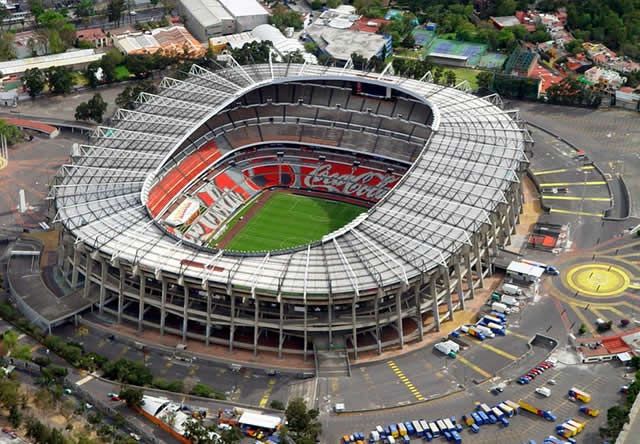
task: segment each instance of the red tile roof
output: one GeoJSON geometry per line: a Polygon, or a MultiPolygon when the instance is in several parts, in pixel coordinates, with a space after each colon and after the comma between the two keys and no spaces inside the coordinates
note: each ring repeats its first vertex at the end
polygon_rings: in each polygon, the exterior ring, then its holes
{"type": "Polygon", "coordinates": [[[354,23],[349,29],[352,30],[365,32],[376,33],[379,29],[382,24],[390,23],[390,20],[381,19],[377,18],[372,18],[362,17],[354,23]]]}
{"type": "Polygon", "coordinates": [[[76,38],[80,40],[87,40],[92,41],[98,39],[105,38],[106,36],[102,29],[98,28],[92,28],[86,29],[76,31],[76,38]]]}
{"type": "Polygon", "coordinates": [[[541,80],[541,92],[545,93],[548,88],[553,85],[561,82],[564,78],[563,76],[555,74],[548,70],[538,63],[533,69],[529,77],[532,78],[537,78],[541,80]]]}

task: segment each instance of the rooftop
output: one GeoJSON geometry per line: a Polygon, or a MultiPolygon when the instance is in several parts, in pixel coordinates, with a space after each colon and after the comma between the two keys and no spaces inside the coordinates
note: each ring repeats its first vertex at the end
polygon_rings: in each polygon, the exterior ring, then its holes
{"type": "Polygon", "coordinates": [[[354,51],[367,59],[378,54],[380,50],[386,43],[386,39],[381,35],[355,31],[347,29],[338,29],[326,26],[318,25],[314,23],[305,30],[321,49],[337,60],[348,60],[354,51]]]}
{"type": "Polygon", "coordinates": [[[507,27],[520,25],[520,20],[515,16],[499,16],[497,17],[490,17],[491,20],[496,24],[501,27],[507,27]]]}
{"type": "Polygon", "coordinates": [[[222,5],[235,17],[251,16],[258,15],[270,15],[268,11],[259,3],[255,0],[219,0],[222,5]]]}
{"type": "Polygon", "coordinates": [[[90,63],[101,59],[104,54],[97,54],[94,49],[87,49],[83,50],[72,50],[58,54],[42,56],[13,60],[4,62],[0,62],[0,70],[4,75],[17,74],[22,73],[28,69],[36,68],[45,69],[50,67],[75,65],[79,64],[90,63]]]}
{"type": "Polygon", "coordinates": [[[182,26],[173,26],[168,28],[158,28],[148,33],[141,32],[121,35],[116,37],[115,42],[121,50],[129,54],[153,53],[159,50],[182,52],[186,44],[191,54],[196,55],[202,54],[204,50],[198,41],[182,26]]]}
{"type": "Polygon", "coordinates": [[[232,21],[233,17],[218,0],[181,0],[185,7],[190,10],[193,16],[197,18],[198,22],[205,27],[216,25],[225,20],[232,21]]]}
{"type": "Polygon", "coordinates": [[[102,29],[98,28],[92,28],[86,29],[76,31],[76,38],[80,40],[88,40],[92,41],[93,40],[105,38],[106,36],[102,29]]]}
{"type": "Polygon", "coordinates": [[[351,30],[365,32],[376,33],[380,28],[383,24],[390,23],[390,20],[371,18],[364,17],[360,17],[349,29],[351,30]]]}

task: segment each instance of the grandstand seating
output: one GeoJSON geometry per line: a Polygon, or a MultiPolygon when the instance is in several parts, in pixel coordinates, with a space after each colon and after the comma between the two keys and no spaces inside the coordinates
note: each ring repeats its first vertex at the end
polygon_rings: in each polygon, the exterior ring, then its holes
{"type": "Polygon", "coordinates": [[[214,141],[209,141],[202,146],[197,150],[183,159],[177,166],[169,170],[163,178],[150,189],[148,201],[148,207],[153,217],[156,217],[171,201],[180,191],[194,179],[212,163],[216,161],[221,155],[214,141]]]}

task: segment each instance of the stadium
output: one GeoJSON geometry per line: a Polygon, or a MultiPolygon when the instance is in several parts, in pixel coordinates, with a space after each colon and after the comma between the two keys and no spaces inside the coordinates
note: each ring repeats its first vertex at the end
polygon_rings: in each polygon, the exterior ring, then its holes
{"type": "Polygon", "coordinates": [[[498,96],[476,97],[465,90],[392,75],[325,66],[270,63],[210,70],[194,65],[185,79],[163,78],[158,95],[141,93],[134,111],[121,109],[84,144],[74,145],[70,163],[62,167],[52,187],[57,219],[63,228],[57,258],[71,286],[94,296],[99,313],[146,331],[237,349],[312,357],[315,350],[346,349],[356,360],[361,352],[378,352],[418,340],[464,306],[484,284],[499,246],[509,243],[522,207],[520,180],[527,166],[525,151],[531,140],[516,112],[503,110],[498,96]]]}

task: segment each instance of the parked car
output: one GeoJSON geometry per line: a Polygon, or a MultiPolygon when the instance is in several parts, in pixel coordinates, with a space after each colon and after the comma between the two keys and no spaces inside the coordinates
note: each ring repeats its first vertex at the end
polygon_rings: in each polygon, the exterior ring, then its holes
{"type": "Polygon", "coordinates": [[[554,379],[550,379],[546,382],[550,385],[556,385],[557,383],[554,379]]]}
{"type": "Polygon", "coordinates": [[[549,397],[551,395],[551,391],[549,388],[545,387],[539,387],[535,389],[535,392],[545,397],[549,397]]]}

